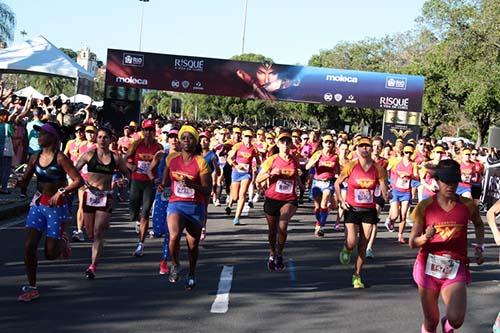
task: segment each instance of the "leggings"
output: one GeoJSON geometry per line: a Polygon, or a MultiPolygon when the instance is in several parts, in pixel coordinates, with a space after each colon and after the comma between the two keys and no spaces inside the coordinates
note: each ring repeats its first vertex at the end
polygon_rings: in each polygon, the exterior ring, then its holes
{"type": "Polygon", "coordinates": [[[148,219],[150,214],[151,209],[153,204],[155,191],[152,180],[147,182],[132,180],[130,190],[130,221],[138,221],[140,216],[144,219],[148,219]]]}

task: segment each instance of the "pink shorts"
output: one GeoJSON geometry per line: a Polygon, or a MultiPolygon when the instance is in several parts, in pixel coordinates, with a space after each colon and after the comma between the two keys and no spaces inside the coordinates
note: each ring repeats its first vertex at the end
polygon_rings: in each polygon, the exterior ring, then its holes
{"type": "Polygon", "coordinates": [[[461,263],[455,279],[438,278],[425,274],[425,262],[417,259],[415,262],[413,270],[413,276],[414,280],[418,286],[423,288],[430,289],[438,291],[454,283],[463,282],[467,284],[471,284],[471,275],[467,265],[461,263]]]}

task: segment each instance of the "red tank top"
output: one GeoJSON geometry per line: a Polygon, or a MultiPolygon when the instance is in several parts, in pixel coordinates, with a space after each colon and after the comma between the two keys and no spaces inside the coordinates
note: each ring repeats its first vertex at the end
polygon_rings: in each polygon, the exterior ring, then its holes
{"type": "Polygon", "coordinates": [[[136,166],[136,170],[131,175],[132,180],[147,182],[147,181],[151,181],[148,176],[147,172],[155,154],[159,151],[163,150],[162,146],[156,142],[151,143],[150,145],[146,145],[143,140],[139,140],[133,144],[138,146],[136,146],[134,155],[128,159],[132,158],[133,162],[136,166]]]}
{"type": "Polygon", "coordinates": [[[391,184],[392,188],[396,189],[401,192],[411,192],[411,179],[416,177],[416,167],[415,163],[411,162],[405,165],[402,159],[391,171],[391,184]]]}
{"type": "Polygon", "coordinates": [[[362,208],[375,208],[376,206],[374,199],[374,191],[381,180],[385,182],[386,180],[386,175],[385,170],[375,163],[373,163],[367,171],[362,168],[358,160],[349,163],[344,166],[341,175],[347,177],[347,185],[348,183],[346,200],[350,206],[362,208]]]}
{"type": "MultiPolygon", "coordinates": [[[[251,172],[252,168],[252,161],[258,154],[256,148],[252,145],[249,147],[245,146],[242,142],[233,145],[233,151],[235,151],[234,159],[238,165],[238,166],[243,168],[246,172],[251,172]]],[[[240,171],[241,169],[237,169],[240,171]]]]}
{"type": "Polygon", "coordinates": [[[174,202],[178,201],[189,202],[204,203],[204,195],[198,191],[182,185],[182,179],[185,177],[189,178],[197,184],[201,185],[201,176],[210,173],[210,170],[207,163],[202,156],[198,155],[193,156],[191,160],[187,162],[184,161],[181,153],[176,152],[168,155],[166,159],[166,166],[168,167],[171,184],[171,195],[169,199],[170,202],[174,202]]]}
{"type": "Polygon", "coordinates": [[[316,173],[314,178],[318,180],[330,180],[334,179],[339,166],[339,162],[338,157],[335,153],[328,156],[324,155],[322,151],[319,151],[313,154],[312,158],[316,158],[317,155],[321,155],[318,161],[315,165],[315,169],[316,173]]]}
{"type": "Polygon", "coordinates": [[[459,186],[465,187],[467,188],[471,188],[472,179],[476,176],[476,168],[475,163],[471,162],[461,162],[460,165],[461,176],[462,180],[459,184],[459,186]]]}
{"type": "Polygon", "coordinates": [[[265,172],[271,171],[272,169],[277,168],[281,170],[281,175],[270,178],[268,187],[265,192],[265,196],[272,199],[282,201],[293,201],[297,199],[296,190],[297,183],[296,185],[297,174],[300,166],[297,160],[291,156],[290,156],[289,160],[285,160],[278,155],[280,154],[275,154],[268,158],[262,165],[262,171],[265,172]]]}
{"type": "Polygon", "coordinates": [[[465,263],[468,263],[467,252],[467,226],[477,208],[471,199],[462,197],[458,198],[455,206],[448,213],[437,203],[437,196],[433,196],[420,202],[416,207],[412,213],[412,217],[413,221],[424,220],[423,231],[429,226],[434,225],[436,232],[434,236],[421,248],[416,259],[425,262],[429,253],[440,255],[450,255],[452,259],[460,260],[465,263]]]}

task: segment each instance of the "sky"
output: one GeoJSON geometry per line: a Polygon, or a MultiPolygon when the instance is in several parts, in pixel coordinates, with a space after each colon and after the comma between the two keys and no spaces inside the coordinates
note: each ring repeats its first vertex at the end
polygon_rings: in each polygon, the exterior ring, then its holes
{"type": "MultiPolygon", "coordinates": [[[[0,0],[9,6],[16,15],[15,39],[10,45],[20,42],[24,39],[43,35],[56,46],[78,50],[87,45],[105,63],[108,48],[132,50],[139,50],[141,15],[144,9],[141,51],[227,59],[241,53],[245,0],[151,0],[147,3],[135,0],[0,0]],[[22,38],[21,31],[29,33],[26,38],[22,38]]],[[[424,0],[248,0],[244,53],[257,53],[273,59],[275,63],[307,65],[309,59],[321,50],[330,49],[340,41],[356,41],[368,38],[379,38],[389,34],[407,31],[416,26],[415,20],[420,14],[424,0]]]]}

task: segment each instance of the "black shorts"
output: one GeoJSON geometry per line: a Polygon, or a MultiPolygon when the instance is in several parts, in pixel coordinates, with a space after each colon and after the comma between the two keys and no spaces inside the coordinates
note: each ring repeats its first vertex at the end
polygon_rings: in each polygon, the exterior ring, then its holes
{"type": "Polygon", "coordinates": [[[471,190],[471,194],[473,199],[480,199],[481,194],[482,190],[482,188],[479,184],[479,186],[472,185],[471,190]]]}
{"type": "Polygon", "coordinates": [[[374,202],[383,209],[385,205],[385,201],[383,197],[381,196],[377,197],[376,195],[374,198],[374,202]]]}
{"type": "Polygon", "coordinates": [[[378,223],[377,212],[375,208],[369,209],[356,210],[356,208],[348,210],[344,213],[344,223],[352,223],[357,225],[361,225],[363,223],[372,224],[374,225],[378,223]]]}
{"type": "Polygon", "coordinates": [[[275,200],[267,197],[265,198],[264,207],[264,211],[267,215],[275,217],[279,217],[281,213],[280,211],[283,206],[287,204],[290,204],[296,207],[298,207],[298,200],[288,201],[283,201],[275,200]]]}

